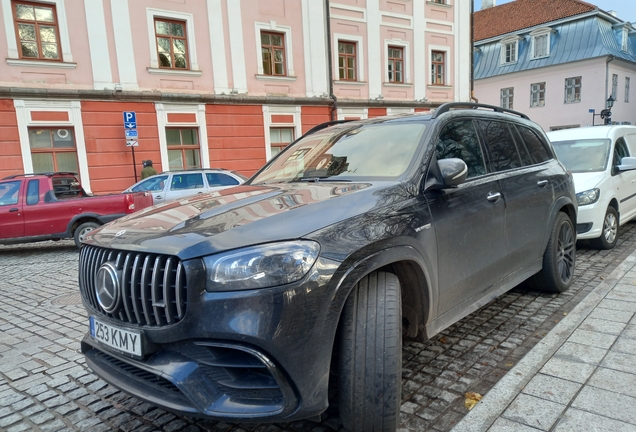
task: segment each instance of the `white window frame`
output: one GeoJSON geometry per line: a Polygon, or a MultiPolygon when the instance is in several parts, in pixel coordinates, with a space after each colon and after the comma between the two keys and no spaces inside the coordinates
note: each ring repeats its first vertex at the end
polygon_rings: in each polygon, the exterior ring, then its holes
{"type": "Polygon", "coordinates": [[[150,53],[150,63],[149,72],[154,73],[172,75],[190,75],[195,74],[200,75],[195,39],[194,18],[192,14],[153,8],[146,8],[146,12],[150,53]],[[155,24],[155,18],[164,18],[179,21],[184,21],[186,24],[186,37],[188,45],[188,59],[190,68],[187,70],[163,69],[159,68],[159,65],[156,42],[155,24]]]}
{"type": "Polygon", "coordinates": [[[166,128],[198,128],[201,164],[201,168],[210,168],[210,164],[209,147],[207,129],[205,104],[189,105],[191,104],[173,104],[155,103],[155,107],[157,118],[157,124],[159,141],[161,158],[161,168],[159,171],[167,171],[170,169],[166,133],[166,128]],[[168,122],[168,115],[173,113],[186,114],[195,114],[195,122],[168,122]]]}
{"type": "Polygon", "coordinates": [[[541,107],[545,106],[545,102],[546,82],[541,82],[537,83],[531,83],[530,107],[541,107]],[[535,95],[537,96],[537,100],[535,105],[535,95]],[[543,86],[543,89],[540,87],[543,86]],[[543,96],[543,98],[540,97],[543,96]]]}
{"type": "Polygon", "coordinates": [[[262,105],[265,142],[266,161],[268,161],[272,158],[271,151],[271,143],[270,128],[294,128],[294,140],[300,138],[302,135],[301,108],[300,106],[272,106],[262,105]],[[293,123],[272,123],[272,115],[293,115],[293,123]]]}
{"type": "Polygon", "coordinates": [[[535,30],[530,33],[531,39],[530,43],[530,47],[531,59],[538,59],[545,58],[550,56],[551,34],[554,31],[548,27],[544,27],[535,30]],[[546,55],[535,56],[535,46],[537,38],[544,37],[542,36],[546,36],[546,55]]]}
{"type": "Polygon", "coordinates": [[[360,82],[365,82],[364,65],[365,65],[364,52],[363,37],[359,36],[337,33],[333,33],[333,51],[334,59],[333,66],[334,80],[339,83],[350,84],[360,82]],[[347,81],[339,80],[338,55],[338,44],[340,41],[354,43],[356,44],[356,81],[347,81]]]}
{"type": "Polygon", "coordinates": [[[514,109],[514,87],[509,87],[505,88],[501,88],[500,91],[500,105],[502,108],[509,109],[514,109]],[[510,97],[512,97],[512,108],[510,105],[510,97]],[[504,99],[505,101],[505,106],[504,103],[504,99]]]}
{"type": "Polygon", "coordinates": [[[578,76],[574,77],[571,77],[565,78],[564,102],[565,103],[567,104],[572,103],[580,103],[582,99],[582,76],[578,76]],[[576,92],[576,88],[579,88],[579,93],[580,97],[578,101],[576,100],[568,101],[567,99],[568,89],[572,89],[573,90],[573,94],[574,96],[576,92]],[[568,80],[576,80],[577,78],[581,81],[577,87],[575,81],[572,86],[568,87],[568,80]]]}
{"type": "Polygon", "coordinates": [[[343,120],[348,117],[357,117],[362,120],[368,118],[368,108],[337,108],[337,120],[343,120]]]}
{"type": "Polygon", "coordinates": [[[67,69],[75,67],[71,50],[70,37],[65,9],[65,0],[48,0],[45,2],[40,2],[36,0],[31,2],[47,4],[53,4],[56,8],[58,27],[62,56],[61,62],[54,62],[38,60],[30,60],[20,59],[16,34],[13,18],[13,12],[11,4],[11,0],[1,0],[2,11],[7,43],[7,64],[12,65],[41,67],[58,68],[63,68],[67,69]]]}
{"type": "Polygon", "coordinates": [[[33,173],[33,164],[29,136],[29,128],[38,127],[70,127],[74,129],[75,141],[78,162],[79,172],[83,188],[89,193],[91,193],[90,179],[84,133],[80,101],[55,101],[33,100],[14,100],[14,105],[16,113],[21,151],[22,155],[23,167],[25,173],[33,173]],[[68,113],[68,120],[64,121],[33,121],[31,115],[31,111],[62,112],[68,113]]]}
{"type": "Polygon", "coordinates": [[[451,59],[450,52],[451,48],[449,46],[433,45],[428,45],[428,55],[427,59],[428,63],[427,68],[427,81],[428,85],[434,88],[447,87],[451,87],[450,63],[451,59]],[[444,53],[444,85],[433,84],[431,75],[432,65],[432,51],[439,51],[444,53]]]}
{"type": "Polygon", "coordinates": [[[295,78],[295,73],[293,64],[292,33],[291,27],[279,25],[275,21],[271,21],[268,23],[255,22],[256,43],[257,63],[257,75],[269,78],[276,79],[295,78]],[[263,68],[262,48],[261,39],[261,31],[283,33],[284,35],[286,72],[286,76],[281,76],[265,75],[263,68]]]}
{"type": "Polygon", "coordinates": [[[520,37],[516,35],[512,35],[505,38],[500,41],[500,47],[501,51],[500,58],[500,63],[503,65],[507,65],[514,64],[518,62],[519,54],[519,44],[518,44],[520,37]],[[515,57],[513,61],[506,61],[506,47],[514,43],[515,51],[515,57]]]}
{"type": "Polygon", "coordinates": [[[410,70],[411,66],[410,61],[410,43],[397,38],[392,39],[385,39],[384,42],[385,69],[384,78],[384,82],[393,85],[412,84],[410,70]],[[404,76],[404,81],[401,83],[389,82],[388,59],[388,52],[389,46],[393,46],[398,47],[403,49],[403,62],[404,68],[403,72],[404,76]]]}
{"type": "Polygon", "coordinates": [[[622,33],[621,50],[625,52],[628,52],[628,45],[629,47],[628,40],[628,28],[623,26],[622,33]]]}
{"type": "Polygon", "coordinates": [[[629,103],[630,82],[630,77],[625,77],[625,94],[624,101],[625,103],[629,103]]]}

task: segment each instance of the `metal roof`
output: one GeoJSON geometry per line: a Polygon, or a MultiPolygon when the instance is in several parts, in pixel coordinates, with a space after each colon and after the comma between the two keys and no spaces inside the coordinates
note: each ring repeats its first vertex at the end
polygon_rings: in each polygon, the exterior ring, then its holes
{"type": "Polygon", "coordinates": [[[532,28],[502,35],[501,39],[493,40],[475,45],[479,49],[474,52],[474,80],[482,79],[505,74],[611,55],[632,62],[636,63],[636,35],[630,34],[627,52],[621,50],[622,26],[616,26],[597,15],[592,16],[588,15],[580,19],[544,24],[554,30],[550,35],[550,56],[538,59],[531,59],[531,35],[532,28]],[[516,63],[501,65],[501,40],[509,35],[518,35],[520,38],[518,42],[518,59],[516,63]]]}

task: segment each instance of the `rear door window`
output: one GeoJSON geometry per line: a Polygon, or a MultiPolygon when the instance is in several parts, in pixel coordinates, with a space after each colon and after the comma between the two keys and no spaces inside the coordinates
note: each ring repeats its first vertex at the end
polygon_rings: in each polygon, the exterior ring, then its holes
{"type": "Polygon", "coordinates": [[[539,138],[537,134],[528,127],[517,125],[517,129],[520,134],[534,164],[542,163],[551,159],[552,158],[545,146],[543,140],[539,138]]]}
{"type": "Polygon", "coordinates": [[[182,190],[202,188],[204,187],[203,177],[201,173],[195,173],[191,174],[174,174],[172,180],[171,186],[170,190],[182,190]]]}
{"type": "Polygon", "coordinates": [[[486,148],[488,149],[489,158],[493,171],[497,172],[522,167],[522,162],[514,140],[509,127],[508,123],[500,121],[484,120],[477,120],[476,122],[479,126],[484,138],[486,148]]]}
{"type": "Polygon", "coordinates": [[[209,185],[211,187],[230,186],[239,184],[239,181],[232,177],[226,174],[220,173],[206,173],[206,177],[209,185]]]}
{"type": "Polygon", "coordinates": [[[486,174],[486,168],[482,149],[472,120],[466,119],[452,121],[443,127],[436,145],[436,155],[438,160],[450,158],[458,158],[463,160],[466,164],[468,168],[467,178],[475,177],[486,174]]]}

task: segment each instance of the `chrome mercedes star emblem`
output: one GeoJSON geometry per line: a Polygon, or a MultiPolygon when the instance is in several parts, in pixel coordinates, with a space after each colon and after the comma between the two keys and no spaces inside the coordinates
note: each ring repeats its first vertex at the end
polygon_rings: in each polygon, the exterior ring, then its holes
{"type": "Polygon", "coordinates": [[[121,236],[127,231],[125,230],[121,230],[117,232],[114,236],[116,238],[121,236]]]}
{"type": "Polygon", "coordinates": [[[105,312],[110,314],[115,312],[119,309],[120,299],[120,284],[118,272],[114,264],[107,261],[106,263],[102,264],[97,273],[95,279],[95,292],[99,304],[105,312]]]}

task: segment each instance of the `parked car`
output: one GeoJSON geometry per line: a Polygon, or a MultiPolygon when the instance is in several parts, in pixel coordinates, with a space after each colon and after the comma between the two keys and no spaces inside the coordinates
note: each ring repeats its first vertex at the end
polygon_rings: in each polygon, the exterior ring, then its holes
{"type": "Polygon", "coordinates": [[[199,169],[163,172],[154,176],[147,178],[136,183],[124,191],[124,193],[146,191],[152,192],[153,202],[155,204],[181,199],[188,196],[213,191],[220,190],[241,184],[245,182],[247,178],[238,172],[222,169],[216,169],[199,169]]]}
{"type": "Polygon", "coordinates": [[[41,174],[23,174],[10,176],[0,180],[0,244],[12,244],[73,238],[79,248],[86,234],[99,226],[117,218],[152,205],[152,198],[147,192],[105,195],[88,195],[81,186],[76,173],[68,172],[56,172],[41,174]]]}
{"type": "Polygon", "coordinates": [[[579,209],[577,227],[577,238],[582,239],[589,239],[594,246],[603,249],[611,249],[617,244],[619,227],[636,217],[636,156],[636,126],[610,125],[602,126],[576,128],[550,132],[547,134],[553,145],[559,159],[573,174],[579,209]]]}
{"type": "Polygon", "coordinates": [[[243,185],[202,197],[155,207],[92,232],[81,251],[78,283],[89,318],[89,329],[80,346],[88,365],[99,377],[130,394],[174,412],[235,422],[278,422],[313,417],[327,410],[331,365],[337,369],[340,414],[345,428],[354,431],[394,431],[398,425],[402,374],[402,337],[425,340],[527,279],[539,290],[561,293],[571,285],[575,263],[576,199],[572,177],[557,159],[542,129],[521,113],[487,105],[449,103],[431,113],[322,124],[286,148],[243,185]]]}

